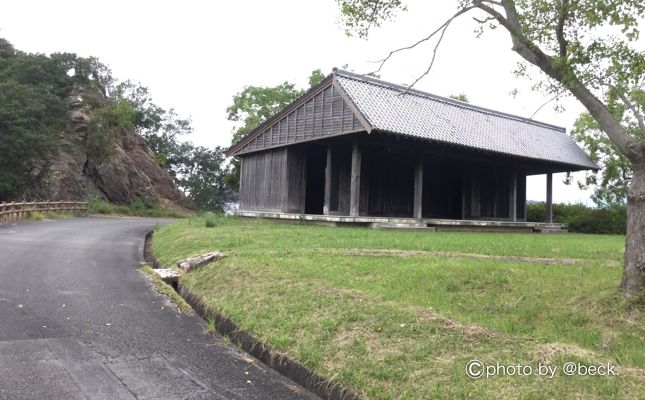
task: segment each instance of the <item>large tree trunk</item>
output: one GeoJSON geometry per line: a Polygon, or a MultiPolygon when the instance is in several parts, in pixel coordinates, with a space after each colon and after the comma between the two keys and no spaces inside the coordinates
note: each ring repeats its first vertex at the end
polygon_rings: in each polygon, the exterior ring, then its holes
{"type": "Polygon", "coordinates": [[[633,175],[628,194],[627,217],[627,231],[623,276],[620,288],[627,295],[631,297],[637,295],[645,289],[645,163],[633,164],[633,175]]]}

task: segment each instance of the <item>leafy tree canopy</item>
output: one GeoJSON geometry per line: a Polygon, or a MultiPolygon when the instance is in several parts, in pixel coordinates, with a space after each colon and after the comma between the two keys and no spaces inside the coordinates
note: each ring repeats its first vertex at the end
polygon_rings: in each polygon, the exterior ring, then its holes
{"type": "Polygon", "coordinates": [[[469,100],[466,94],[461,93],[459,94],[455,94],[449,95],[449,98],[460,101],[468,103],[469,101],[469,100]]]}
{"type": "Polygon", "coordinates": [[[227,108],[227,116],[228,120],[240,123],[233,134],[233,143],[237,142],[256,127],[286,106],[298,97],[304,92],[300,89],[297,89],[293,83],[285,82],[273,87],[247,86],[233,98],[233,104],[227,108]]]}
{"type": "MultiPolygon", "coordinates": [[[[573,138],[602,169],[598,172],[587,172],[584,180],[577,183],[583,189],[593,188],[594,192],[592,198],[597,205],[602,207],[625,204],[629,187],[633,174],[631,161],[617,149],[616,145],[603,133],[598,122],[586,111],[579,116],[571,133],[573,138]]],[[[620,120],[630,134],[641,139],[645,138],[636,121],[630,116],[625,107],[614,95],[610,97],[610,108],[616,119],[620,120]]],[[[637,107],[645,110],[645,97],[633,96],[637,107]]]]}

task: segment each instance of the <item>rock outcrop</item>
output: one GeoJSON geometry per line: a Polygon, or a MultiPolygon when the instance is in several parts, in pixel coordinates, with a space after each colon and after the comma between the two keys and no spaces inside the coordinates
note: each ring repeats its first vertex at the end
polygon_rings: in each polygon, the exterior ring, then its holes
{"type": "Polygon", "coordinates": [[[191,204],[182,191],[178,189],[169,173],[157,165],[146,146],[144,139],[135,133],[133,129],[120,128],[115,140],[109,143],[109,149],[103,149],[108,156],[102,159],[94,158],[88,148],[88,130],[94,111],[108,100],[100,92],[83,86],[76,86],[69,99],[69,116],[65,130],[61,133],[59,153],[53,163],[43,191],[45,196],[53,201],[62,200],[85,200],[97,196],[114,203],[128,204],[138,199],[149,205],[160,204],[169,207],[191,208],[191,204]]]}

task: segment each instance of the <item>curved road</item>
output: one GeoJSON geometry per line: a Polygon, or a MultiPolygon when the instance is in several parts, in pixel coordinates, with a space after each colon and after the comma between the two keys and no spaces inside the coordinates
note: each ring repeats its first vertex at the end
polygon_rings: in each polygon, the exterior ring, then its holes
{"type": "Polygon", "coordinates": [[[141,266],[144,234],[160,221],[150,219],[74,218],[64,220],[33,222],[27,221],[9,225],[0,225],[0,399],[313,399],[317,398],[299,386],[241,352],[218,336],[209,335],[204,322],[197,316],[177,313],[152,287],[137,267],[141,266]]]}

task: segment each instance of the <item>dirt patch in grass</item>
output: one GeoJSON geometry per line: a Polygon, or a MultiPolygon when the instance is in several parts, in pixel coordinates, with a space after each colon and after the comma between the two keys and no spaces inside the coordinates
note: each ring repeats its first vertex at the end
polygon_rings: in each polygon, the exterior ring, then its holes
{"type": "Polygon", "coordinates": [[[571,265],[584,263],[589,261],[583,259],[561,258],[522,257],[516,256],[497,256],[481,254],[452,252],[434,251],[419,251],[388,249],[349,249],[340,251],[343,253],[352,256],[393,256],[397,257],[428,256],[450,258],[463,258],[500,261],[542,265],[571,265]]]}

